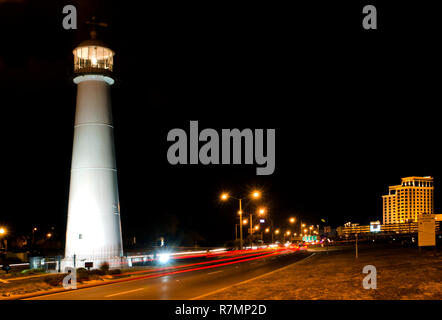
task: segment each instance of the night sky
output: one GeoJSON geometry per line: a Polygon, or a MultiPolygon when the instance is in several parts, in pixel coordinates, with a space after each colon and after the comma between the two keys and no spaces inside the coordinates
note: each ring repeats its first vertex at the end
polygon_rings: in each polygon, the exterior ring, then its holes
{"type": "Polygon", "coordinates": [[[2,207],[0,221],[16,234],[30,233],[34,225],[43,229],[53,227],[63,239],[65,233],[74,120],[76,87],[72,82],[73,61],[72,50],[82,40],[88,38],[89,29],[83,22],[92,16],[111,25],[106,30],[98,29],[98,36],[115,51],[115,83],[112,92],[123,238],[136,236],[138,241],[147,243],[162,234],[179,243],[192,239],[208,245],[218,245],[234,237],[237,202],[219,203],[218,196],[223,189],[241,197],[255,187],[263,189],[262,204],[267,206],[277,225],[284,227],[290,215],[316,225],[323,217],[332,228],[349,221],[365,224],[382,218],[382,195],[403,176],[430,175],[435,178],[435,213],[440,213],[440,186],[442,182],[440,147],[440,94],[441,56],[435,8],[410,6],[402,1],[393,1],[388,8],[376,0],[379,31],[366,31],[361,28],[363,2],[313,2],[288,6],[250,3],[246,5],[216,3],[147,5],[140,1],[0,1],[0,87],[2,114],[1,136],[2,146],[2,207]],[[189,130],[189,120],[198,120],[200,129],[276,128],[276,169],[272,176],[256,176],[256,165],[195,165],[171,166],[167,160],[167,133],[174,128],[189,130]],[[63,30],[62,7],[73,3],[78,9],[78,30],[63,30]]]}

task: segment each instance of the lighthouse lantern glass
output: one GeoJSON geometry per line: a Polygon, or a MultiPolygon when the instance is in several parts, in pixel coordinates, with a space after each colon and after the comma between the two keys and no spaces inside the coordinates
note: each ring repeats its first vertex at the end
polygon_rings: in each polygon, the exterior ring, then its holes
{"type": "Polygon", "coordinates": [[[88,69],[102,69],[110,71],[113,71],[113,58],[114,52],[108,48],[103,47],[99,46],[86,46],[77,48],[73,51],[74,57],[74,71],[88,71],[88,69]]]}

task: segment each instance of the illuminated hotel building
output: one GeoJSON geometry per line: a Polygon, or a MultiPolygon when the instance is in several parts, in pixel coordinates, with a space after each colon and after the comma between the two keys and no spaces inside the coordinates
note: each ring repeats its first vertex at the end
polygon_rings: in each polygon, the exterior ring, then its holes
{"type": "Polygon", "coordinates": [[[428,176],[424,177],[412,177],[401,178],[402,181],[400,185],[390,186],[388,195],[383,195],[383,224],[411,222],[417,222],[417,218],[419,214],[424,213],[434,214],[434,191],[433,178],[428,176]]]}

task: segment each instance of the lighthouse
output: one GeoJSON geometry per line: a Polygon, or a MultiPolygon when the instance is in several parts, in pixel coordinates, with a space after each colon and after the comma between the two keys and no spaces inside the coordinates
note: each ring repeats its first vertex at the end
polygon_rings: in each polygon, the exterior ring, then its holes
{"type": "Polygon", "coordinates": [[[113,75],[113,58],[115,54],[106,44],[96,39],[96,33],[93,29],[90,39],[82,42],[73,50],[74,60],[74,77],[73,81],[77,86],[77,95],[71,168],[66,238],[65,255],[62,266],[81,267],[90,266],[93,262],[93,268],[99,268],[101,264],[107,262],[112,267],[117,267],[123,254],[119,201],[114,143],[114,131],[112,117],[110,89],[114,82],[113,75]]]}

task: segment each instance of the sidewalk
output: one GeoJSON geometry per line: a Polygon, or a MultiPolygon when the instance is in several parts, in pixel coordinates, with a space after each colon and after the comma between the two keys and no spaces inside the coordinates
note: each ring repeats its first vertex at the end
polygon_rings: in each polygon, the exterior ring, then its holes
{"type": "Polygon", "coordinates": [[[442,256],[439,251],[437,256],[432,252],[423,252],[420,256],[416,248],[381,248],[367,248],[360,250],[359,259],[355,259],[354,251],[350,250],[342,251],[316,252],[314,256],[294,264],[281,270],[247,283],[237,285],[204,297],[205,300],[252,300],[256,299],[271,300],[367,300],[431,299],[442,300],[442,256]],[[367,290],[363,288],[362,281],[366,275],[361,272],[365,265],[374,265],[377,270],[377,290],[367,290]]]}

